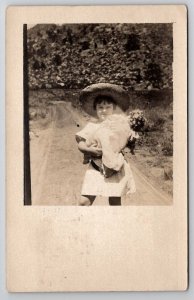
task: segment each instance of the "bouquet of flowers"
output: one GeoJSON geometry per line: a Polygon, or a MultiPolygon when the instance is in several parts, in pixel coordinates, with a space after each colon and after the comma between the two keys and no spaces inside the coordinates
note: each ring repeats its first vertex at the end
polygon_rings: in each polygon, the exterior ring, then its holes
{"type": "Polygon", "coordinates": [[[128,116],[128,120],[131,128],[132,129],[137,132],[141,130],[144,126],[146,122],[146,118],[145,118],[142,110],[137,109],[132,111],[131,111],[128,116]]]}
{"type": "Polygon", "coordinates": [[[139,139],[139,135],[138,132],[140,132],[144,126],[147,120],[145,118],[142,110],[137,109],[132,111],[131,111],[128,116],[128,122],[130,126],[130,127],[133,131],[133,133],[129,139],[128,142],[127,147],[130,148],[130,151],[134,156],[135,152],[134,153],[135,148],[136,140],[139,139]]]}

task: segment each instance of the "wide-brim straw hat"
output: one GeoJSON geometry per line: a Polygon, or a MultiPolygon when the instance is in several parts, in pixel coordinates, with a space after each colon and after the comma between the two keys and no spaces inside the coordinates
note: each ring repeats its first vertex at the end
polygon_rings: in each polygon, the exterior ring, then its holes
{"type": "Polygon", "coordinates": [[[99,83],[97,84],[93,84],[83,89],[80,94],[80,100],[82,107],[83,110],[87,113],[92,116],[96,116],[96,112],[94,108],[94,102],[97,96],[107,96],[111,97],[114,101],[124,112],[128,109],[129,105],[129,95],[127,91],[121,86],[115,84],[105,83],[99,83]]]}

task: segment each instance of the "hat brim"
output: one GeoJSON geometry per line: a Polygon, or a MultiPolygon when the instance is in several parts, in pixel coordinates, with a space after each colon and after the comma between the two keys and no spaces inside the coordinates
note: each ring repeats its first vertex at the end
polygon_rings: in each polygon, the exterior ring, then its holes
{"type": "Polygon", "coordinates": [[[87,87],[82,90],[80,96],[80,100],[82,107],[83,110],[87,113],[92,116],[96,116],[96,112],[94,108],[94,102],[97,96],[101,96],[100,95],[112,97],[112,98],[117,105],[124,111],[128,110],[129,104],[129,96],[128,92],[118,85],[106,83],[100,83],[98,84],[93,84],[87,87]]]}

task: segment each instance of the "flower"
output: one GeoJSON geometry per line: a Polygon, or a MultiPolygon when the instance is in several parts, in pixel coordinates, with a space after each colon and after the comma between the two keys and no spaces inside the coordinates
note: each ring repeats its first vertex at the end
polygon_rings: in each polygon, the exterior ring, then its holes
{"type": "Polygon", "coordinates": [[[129,113],[128,120],[131,127],[134,131],[139,131],[144,127],[146,120],[145,118],[142,110],[137,109],[135,110],[134,110],[129,113]]]}

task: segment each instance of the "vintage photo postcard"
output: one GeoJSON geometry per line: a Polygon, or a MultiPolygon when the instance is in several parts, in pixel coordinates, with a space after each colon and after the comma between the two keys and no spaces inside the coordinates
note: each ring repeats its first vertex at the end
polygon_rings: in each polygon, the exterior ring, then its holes
{"type": "Polygon", "coordinates": [[[153,291],[186,290],[188,284],[187,221],[187,8],[183,5],[126,5],[122,6],[8,6],[6,17],[6,95],[7,181],[7,287],[9,292],[54,291],[153,291]]]}

